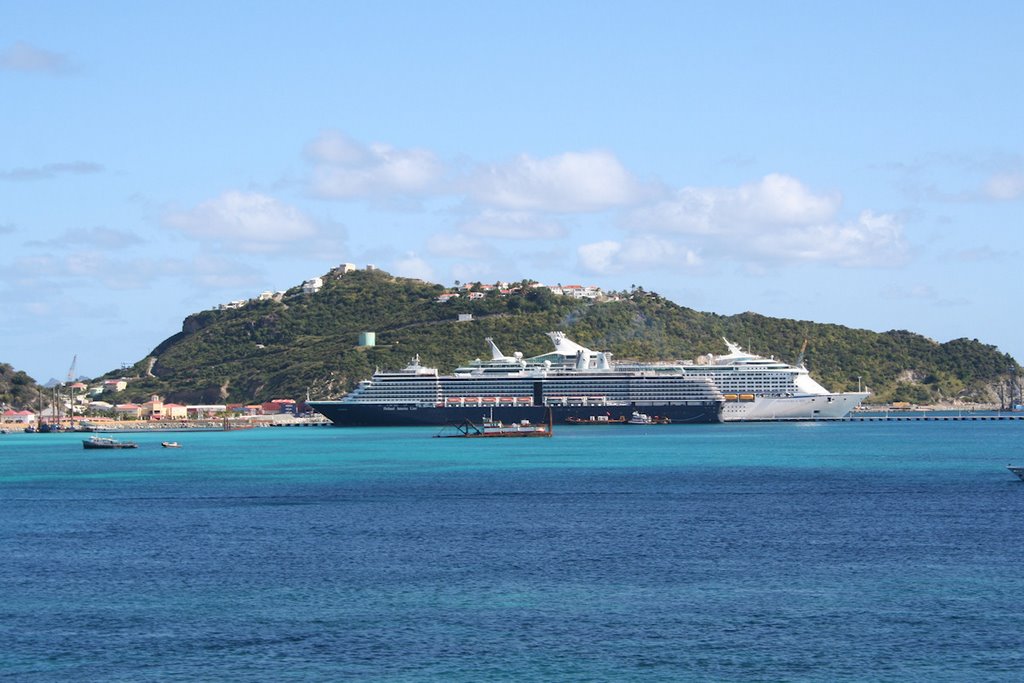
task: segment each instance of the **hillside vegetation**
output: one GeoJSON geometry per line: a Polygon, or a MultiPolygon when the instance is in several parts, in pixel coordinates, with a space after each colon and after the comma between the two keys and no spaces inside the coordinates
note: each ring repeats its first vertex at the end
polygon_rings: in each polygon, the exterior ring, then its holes
{"type": "Polygon", "coordinates": [[[618,293],[622,300],[601,302],[571,299],[524,283],[520,292],[500,297],[495,291],[474,302],[464,296],[445,303],[436,300],[443,286],[393,276],[381,271],[331,272],[325,276],[323,290],[309,295],[294,287],[277,300],[254,301],[239,309],[205,311],[187,317],[181,332],[164,341],[134,367],[136,378],[122,398],[141,399],[155,393],[177,402],[248,402],[279,397],[339,397],[378,368],[399,369],[418,353],[422,363],[447,372],[473,358],[487,355],[484,337],[492,336],[506,354],[521,350],[527,357],[551,350],[545,331],[562,330],[578,342],[595,349],[612,351],[617,359],[676,360],[724,352],[723,336],[763,355],[794,362],[806,339],[805,362],[814,377],[832,391],[857,390],[858,379],[874,392],[873,402],[900,400],[926,404],[957,399],[998,403],[998,393],[1018,366],[1011,357],[977,340],[959,339],[941,344],[909,331],[874,332],[828,324],[765,317],[754,313],[725,316],[691,310],[640,288],[618,293]],[[377,347],[357,347],[359,332],[375,331],[377,347]],[[459,313],[472,313],[474,321],[457,322],[459,313]]]}
{"type": "Polygon", "coordinates": [[[41,389],[33,379],[23,371],[16,371],[10,364],[0,363],[0,406],[8,406],[15,410],[36,409],[41,389]]]}

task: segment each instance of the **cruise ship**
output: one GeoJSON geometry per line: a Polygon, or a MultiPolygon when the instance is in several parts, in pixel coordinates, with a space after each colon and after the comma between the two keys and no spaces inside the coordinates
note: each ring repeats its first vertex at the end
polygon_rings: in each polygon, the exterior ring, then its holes
{"type": "MultiPolygon", "coordinates": [[[[805,420],[842,419],[869,396],[869,392],[832,393],[812,378],[803,363],[802,354],[796,365],[746,352],[738,345],[724,338],[728,353],[724,355],[708,355],[680,363],[640,364],[618,363],[615,367],[626,372],[650,372],[654,367],[664,373],[709,379],[722,394],[724,402],[721,421],[805,420]]],[[[610,355],[592,351],[569,340],[560,332],[553,332],[548,334],[555,345],[555,356],[581,355],[590,359],[610,355]]],[[[492,352],[497,359],[497,349],[492,344],[492,352]]]]}
{"type": "Polygon", "coordinates": [[[725,400],[722,416],[723,421],[784,420],[818,420],[839,419],[846,416],[869,396],[869,392],[831,393],[810,376],[801,359],[794,365],[746,352],[739,345],[723,339],[730,353],[721,356],[709,355],[684,363],[682,367],[687,374],[709,378],[722,393],[725,400]]]}
{"type": "Polygon", "coordinates": [[[339,426],[389,426],[444,425],[485,418],[506,422],[543,421],[549,407],[556,423],[624,424],[635,411],[672,424],[721,422],[725,399],[711,377],[689,372],[678,364],[614,364],[610,353],[592,351],[566,338],[562,332],[550,332],[555,348],[554,352],[526,359],[519,353],[506,357],[489,337],[491,359],[473,361],[448,375],[421,364],[417,355],[402,371],[378,371],[340,400],[308,401],[311,407],[339,426]]]}

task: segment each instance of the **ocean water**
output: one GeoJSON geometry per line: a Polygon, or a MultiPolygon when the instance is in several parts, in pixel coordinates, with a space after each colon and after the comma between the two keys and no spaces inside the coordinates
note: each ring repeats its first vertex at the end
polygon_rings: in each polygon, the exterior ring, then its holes
{"type": "Polygon", "coordinates": [[[434,429],[278,429],[173,435],[184,448],[161,449],[161,434],[141,435],[135,451],[83,451],[78,435],[0,435],[0,678],[21,681],[686,681],[1018,681],[1024,668],[1024,485],[1004,468],[1009,461],[1024,464],[1023,423],[837,423],[563,427],[550,439],[434,439],[434,429]]]}

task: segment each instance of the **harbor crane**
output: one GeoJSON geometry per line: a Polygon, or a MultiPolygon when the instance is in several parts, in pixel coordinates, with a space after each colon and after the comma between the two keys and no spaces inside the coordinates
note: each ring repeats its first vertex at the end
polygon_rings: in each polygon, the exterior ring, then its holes
{"type": "Polygon", "coordinates": [[[70,383],[74,382],[76,378],[77,358],[77,354],[75,354],[72,361],[67,374],[67,382],[70,383]]]}

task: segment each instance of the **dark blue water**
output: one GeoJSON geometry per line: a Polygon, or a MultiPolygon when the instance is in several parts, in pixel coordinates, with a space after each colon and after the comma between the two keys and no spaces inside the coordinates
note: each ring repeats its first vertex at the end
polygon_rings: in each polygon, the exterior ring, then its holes
{"type": "Polygon", "coordinates": [[[1019,680],[1024,666],[1024,484],[1004,469],[1009,461],[1024,463],[1024,424],[1006,423],[793,424],[561,428],[553,439],[467,440],[434,438],[430,429],[288,429],[177,435],[181,450],[160,449],[161,435],[143,435],[138,451],[84,451],[74,435],[0,435],[0,675],[18,681],[267,680],[575,680],[1019,680]]]}

